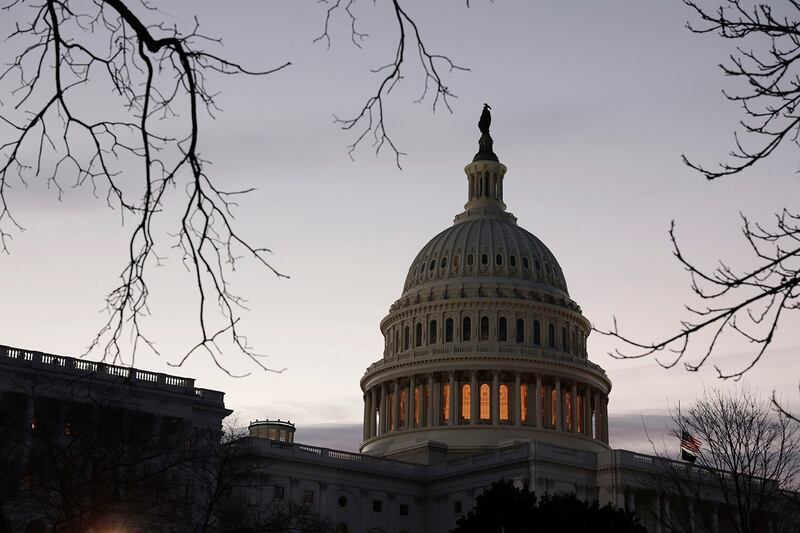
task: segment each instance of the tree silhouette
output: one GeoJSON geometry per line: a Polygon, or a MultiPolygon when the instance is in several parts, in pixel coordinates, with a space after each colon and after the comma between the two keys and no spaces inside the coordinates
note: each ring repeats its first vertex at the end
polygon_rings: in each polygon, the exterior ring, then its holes
{"type": "MultiPolygon", "coordinates": [[[[178,364],[202,350],[226,373],[219,342],[226,341],[264,370],[263,356],[249,346],[238,322],[246,300],[230,286],[230,273],[242,259],[253,261],[278,277],[286,277],[271,265],[267,248],[249,242],[240,233],[233,219],[237,198],[253,189],[229,190],[202,156],[201,114],[213,116],[218,110],[214,79],[222,75],[268,76],[287,69],[289,62],[253,70],[219,54],[220,40],[203,34],[196,19],[190,28],[165,24],[163,15],[146,0],[42,0],[11,0],[2,9],[3,18],[15,21],[14,30],[3,45],[2,55],[8,66],[0,75],[0,209],[0,249],[8,253],[11,238],[24,228],[8,203],[10,187],[41,178],[60,195],[64,186],[87,187],[130,225],[127,259],[119,275],[119,285],[109,291],[105,303],[109,316],[86,351],[100,350],[104,362],[132,364],[139,347],[158,352],[142,325],[148,313],[150,271],[166,260],[165,248],[175,250],[196,286],[198,335],[178,364]],[[120,341],[133,339],[129,352],[120,341]],[[166,226],[172,233],[158,231],[166,226]]],[[[393,57],[377,69],[378,83],[359,111],[349,118],[336,118],[341,127],[356,134],[349,153],[371,137],[377,152],[388,145],[398,165],[402,154],[389,133],[384,117],[387,95],[402,78],[408,61],[419,62],[424,77],[419,100],[450,108],[451,94],[443,75],[459,68],[446,56],[429,51],[418,24],[400,0],[391,0],[375,6],[392,12],[398,33],[393,57]]],[[[356,0],[330,0],[325,11],[323,31],[318,40],[331,44],[330,24],[336,17],[349,17],[352,43],[363,47],[367,37],[358,25],[356,0]]]]}
{"type": "MultiPolygon", "coordinates": [[[[682,362],[686,370],[696,371],[711,360],[719,378],[738,380],[762,359],[776,337],[780,323],[796,320],[795,313],[800,307],[800,214],[793,205],[777,212],[771,223],[754,222],[742,213],[742,231],[757,266],[750,268],[738,268],[721,259],[715,267],[702,266],[686,257],[678,244],[674,220],[669,232],[675,256],[691,277],[691,290],[699,303],[686,306],[690,315],[675,332],[654,340],[641,340],[622,333],[615,319],[611,329],[596,331],[622,341],[623,346],[610,353],[615,358],[630,359],[654,356],[660,365],[668,369],[682,362]],[[736,368],[723,368],[713,362],[715,350],[723,339],[735,339],[754,346],[753,355],[747,363],[736,368]]],[[[800,2],[793,0],[771,3],[750,4],[737,0],[726,0],[715,10],[692,0],[683,0],[699,21],[686,24],[690,31],[701,34],[714,34],[733,43],[735,47],[727,63],[720,66],[724,73],[737,83],[735,91],[723,90],[725,97],[741,106],[740,130],[734,133],[734,146],[729,159],[711,169],[683,155],[684,162],[711,180],[742,172],[771,156],[778,147],[785,144],[800,146],[800,115],[796,112],[800,98],[800,2]]]]}

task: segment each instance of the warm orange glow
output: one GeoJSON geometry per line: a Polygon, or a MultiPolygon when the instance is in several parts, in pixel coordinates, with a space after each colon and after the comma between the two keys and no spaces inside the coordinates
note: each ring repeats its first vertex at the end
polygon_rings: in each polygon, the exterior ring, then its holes
{"type": "Polygon", "coordinates": [[[399,427],[406,427],[406,414],[408,398],[408,389],[401,389],[399,400],[399,427]]]}
{"type": "Polygon", "coordinates": [[[499,414],[500,420],[505,421],[509,420],[509,393],[508,386],[502,383],[499,388],[499,414]]]}
{"type": "Polygon", "coordinates": [[[396,429],[395,425],[394,414],[394,401],[395,397],[394,393],[390,393],[386,396],[388,396],[389,414],[388,412],[389,418],[389,428],[391,432],[396,429]]]}
{"type": "Polygon", "coordinates": [[[450,398],[451,394],[450,389],[450,385],[446,383],[442,385],[441,393],[442,413],[442,419],[445,423],[449,421],[450,417],[450,398]]]}
{"type": "Polygon", "coordinates": [[[557,411],[557,397],[555,387],[551,391],[551,426],[556,427],[557,411]]]}
{"type": "Polygon", "coordinates": [[[566,428],[571,431],[573,428],[573,409],[572,394],[568,391],[564,391],[565,409],[565,418],[566,428]]]}
{"type": "Polygon", "coordinates": [[[491,416],[490,409],[490,394],[491,396],[490,388],[488,384],[482,384],[480,387],[480,420],[489,420],[491,416]]]}
{"type": "Polygon", "coordinates": [[[577,398],[577,411],[576,415],[577,423],[577,431],[583,433],[583,408],[584,404],[582,396],[578,395],[577,398]]]}
{"type": "Polygon", "coordinates": [[[420,412],[421,408],[420,401],[420,391],[418,387],[414,387],[414,406],[413,423],[413,427],[420,427],[420,412]]]}
{"type": "Polygon", "coordinates": [[[471,420],[471,386],[467,384],[462,385],[461,404],[461,415],[462,419],[467,420],[471,420]]]}
{"type": "Polygon", "coordinates": [[[528,388],[526,384],[521,384],[520,389],[520,403],[519,407],[520,411],[520,416],[522,423],[528,423],[528,388]]]}

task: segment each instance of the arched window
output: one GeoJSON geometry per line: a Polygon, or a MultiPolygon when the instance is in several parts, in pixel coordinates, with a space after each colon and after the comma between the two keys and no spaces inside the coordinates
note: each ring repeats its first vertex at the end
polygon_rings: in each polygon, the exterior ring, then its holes
{"type": "Polygon", "coordinates": [[[450,399],[451,395],[450,390],[450,383],[443,383],[441,389],[441,405],[440,422],[448,423],[450,416],[450,399]]]}
{"type": "Polygon", "coordinates": [[[568,352],[569,352],[569,346],[567,332],[566,327],[562,327],[562,345],[561,347],[563,351],[568,352]]]}
{"type": "Polygon", "coordinates": [[[481,255],[481,264],[484,265],[488,265],[488,254],[485,253],[481,255]]]}
{"type": "Polygon", "coordinates": [[[438,333],[437,328],[438,325],[436,320],[431,320],[429,326],[429,333],[428,340],[429,344],[435,344],[437,341],[437,337],[438,333]]]}
{"type": "Polygon", "coordinates": [[[399,422],[398,429],[402,427],[406,427],[407,419],[406,421],[406,416],[408,397],[408,388],[402,388],[399,397],[399,422]]]}
{"type": "Polygon", "coordinates": [[[517,265],[517,260],[515,255],[510,255],[509,259],[509,263],[512,268],[515,268],[517,265]]]}
{"type": "Polygon", "coordinates": [[[422,324],[418,322],[415,327],[415,346],[418,347],[422,345],[422,324]]]}
{"type": "Polygon", "coordinates": [[[470,317],[464,317],[462,323],[462,341],[471,341],[471,321],[470,317]]]}
{"type": "Polygon", "coordinates": [[[421,402],[420,393],[420,387],[415,386],[413,390],[414,406],[414,410],[412,414],[411,427],[420,427],[420,422],[419,418],[420,411],[423,406],[421,402]]]}
{"type": "Polygon", "coordinates": [[[485,316],[481,318],[480,325],[480,340],[484,341],[489,340],[489,318],[485,316]]]}
{"type": "Polygon", "coordinates": [[[470,420],[471,416],[471,388],[470,384],[463,384],[461,388],[461,416],[462,420],[470,420]]]}
{"type": "Polygon", "coordinates": [[[398,328],[396,329],[395,330],[395,338],[394,349],[395,353],[399,352],[400,350],[400,329],[398,328]]]}
{"type": "Polygon", "coordinates": [[[516,343],[523,343],[525,337],[524,324],[524,320],[520,318],[516,322],[516,343]]]}
{"type": "Polygon", "coordinates": [[[503,258],[502,254],[496,254],[496,265],[498,266],[502,266],[503,262],[503,258]]]}
{"type": "Polygon", "coordinates": [[[447,258],[445,255],[440,261],[440,268],[446,268],[447,264],[447,258]]]}
{"type": "Polygon", "coordinates": [[[565,424],[567,430],[572,431],[573,427],[574,419],[574,414],[572,409],[573,405],[572,399],[572,395],[570,391],[565,391],[561,394],[563,394],[565,403],[564,407],[565,417],[565,424]]]}
{"type": "Polygon", "coordinates": [[[507,332],[508,328],[507,323],[507,319],[504,317],[500,317],[498,324],[498,340],[502,342],[507,340],[507,336],[508,336],[507,332]]]}
{"type": "Polygon", "coordinates": [[[523,268],[527,271],[530,267],[529,261],[527,257],[523,257],[523,268]]]}
{"type": "Polygon", "coordinates": [[[403,349],[405,350],[409,349],[410,339],[410,329],[408,325],[406,325],[404,329],[404,336],[403,349]]]}
{"type": "Polygon", "coordinates": [[[436,261],[435,259],[434,259],[430,261],[429,270],[433,271],[435,269],[436,261]]]}
{"type": "Polygon", "coordinates": [[[445,335],[444,342],[453,342],[453,336],[454,322],[452,318],[447,318],[445,324],[445,335]]]}
{"type": "Polygon", "coordinates": [[[520,403],[518,407],[520,410],[520,418],[522,423],[528,423],[528,385],[524,383],[520,385],[520,403]]]}
{"type": "Polygon", "coordinates": [[[555,328],[553,324],[551,323],[548,327],[548,344],[550,348],[556,348],[556,343],[555,328]]]}
{"type": "Polygon", "coordinates": [[[487,384],[482,384],[480,387],[480,420],[490,420],[491,416],[491,411],[490,406],[491,398],[490,386],[487,384]]]}
{"type": "Polygon", "coordinates": [[[505,384],[501,384],[499,387],[499,417],[501,421],[509,421],[509,387],[505,384]]]}
{"type": "Polygon", "coordinates": [[[534,345],[541,345],[541,329],[539,321],[534,321],[533,326],[533,341],[534,345]]]}
{"type": "Polygon", "coordinates": [[[468,266],[472,266],[474,262],[474,254],[469,253],[467,257],[467,264],[468,266]]]}

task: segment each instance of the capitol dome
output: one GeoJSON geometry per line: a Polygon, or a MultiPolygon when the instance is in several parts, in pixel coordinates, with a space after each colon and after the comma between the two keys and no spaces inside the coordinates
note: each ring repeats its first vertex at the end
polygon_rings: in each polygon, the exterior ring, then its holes
{"type": "Polygon", "coordinates": [[[588,360],[585,343],[591,329],[578,304],[570,298],[563,271],[552,252],[536,236],[519,226],[503,201],[503,182],[507,170],[494,153],[485,108],[480,125],[482,133],[477,154],[465,168],[468,185],[468,201],[452,225],[432,238],[418,253],[408,271],[402,292],[379,325],[385,341],[383,357],[368,367],[360,382],[364,395],[364,432],[361,449],[364,453],[426,463],[448,456],[492,449],[515,442],[544,442],[597,452],[608,449],[607,402],[611,384],[602,368],[588,360]]]}

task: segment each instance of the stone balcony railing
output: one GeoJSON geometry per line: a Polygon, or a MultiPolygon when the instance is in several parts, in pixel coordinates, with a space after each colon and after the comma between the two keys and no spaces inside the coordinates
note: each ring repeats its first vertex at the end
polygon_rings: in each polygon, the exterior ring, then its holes
{"type": "Polygon", "coordinates": [[[443,345],[420,347],[399,352],[395,354],[385,355],[383,359],[374,363],[367,368],[367,372],[371,372],[387,364],[422,361],[429,361],[436,358],[445,358],[451,356],[467,355],[471,353],[479,354],[483,357],[496,355],[501,357],[507,355],[520,355],[537,357],[547,361],[568,363],[579,366],[587,367],[591,370],[606,377],[606,373],[603,368],[582,356],[578,356],[551,349],[524,345],[475,343],[471,344],[457,343],[450,343],[443,345]]]}
{"type": "Polygon", "coordinates": [[[0,364],[10,364],[16,366],[34,368],[73,376],[91,374],[108,379],[135,384],[139,386],[194,396],[204,403],[212,404],[220,407],[224,407],[224,392],[198,388],[194,387],[194,379],[147,371],[134,368],[121,366],[58,355],[0,345],[0,364]]]}

